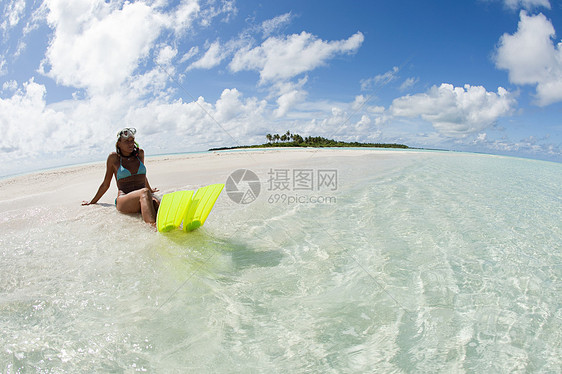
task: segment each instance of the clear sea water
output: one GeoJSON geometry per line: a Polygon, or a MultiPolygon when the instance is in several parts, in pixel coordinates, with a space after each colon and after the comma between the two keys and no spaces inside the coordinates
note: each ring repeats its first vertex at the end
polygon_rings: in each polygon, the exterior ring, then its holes
{"type": "MultiPolygon", "coordinates": [[[[157,234],[137,216],[120,215],[111,206],[72,207],[28,207],[6,211],[0,203],[0,373],[34,372],[287,373],[447,372],[467,373],[522,372],[560,373],[562,365],[562,164],[473,154],[404,152],[397,154],[330,158],[312,157],[305,166],[314,172],[337,169],[337,188],[311,191],[272,190],[270,169],[255,170],[262,183],[259,198],[250,204],[236,204],[223,192],[204,227],[190,234],[157,234]],[[289,203],[288,196],[305,196],[304,200],[289,203]]],[[[286,165],[291,174],[300,165],[286,165]]]]}

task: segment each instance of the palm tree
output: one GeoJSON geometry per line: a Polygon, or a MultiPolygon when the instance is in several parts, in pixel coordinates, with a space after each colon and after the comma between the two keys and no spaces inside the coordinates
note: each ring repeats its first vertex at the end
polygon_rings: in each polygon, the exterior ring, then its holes
{"type": "Polygon", "coordinates": [[[298,134],[293,134],[292,137],[294,142],[298,144],[302,143],[304,141],[302,137],[298,134]]]}
{"type": "Polygon", "coordinates": [[[272,142],[273,138],[273,136],[272,135],[268,133],[266,136],[267,141],[270,143],[272,142]]]}

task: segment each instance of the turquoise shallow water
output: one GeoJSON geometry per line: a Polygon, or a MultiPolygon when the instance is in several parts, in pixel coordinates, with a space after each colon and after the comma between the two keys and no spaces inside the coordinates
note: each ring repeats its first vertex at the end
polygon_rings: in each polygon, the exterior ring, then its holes
{"type": "Polygon", "coordinates": [[[28,208],[3,212],[0,222],[0,372],[196,372],[203,373],[302,372],[335,373],[397,372],[559,372],[562,365],[562,188],[562,165],[531,160],[468,154],[406,152],[388,155],[309,159],[308,170],[337,170],[337,188],[313,192],[288,190],[287,196],[307,197],[292,203],[270,188],[268,170],[255,170],[263,184],[259,198],[249,205],[235,204],[223,193],[204,228],[190,234],[156,234],[136,217],[120,215],[111,207],[95,207],[71,215],[61,209],[28,208]]]}

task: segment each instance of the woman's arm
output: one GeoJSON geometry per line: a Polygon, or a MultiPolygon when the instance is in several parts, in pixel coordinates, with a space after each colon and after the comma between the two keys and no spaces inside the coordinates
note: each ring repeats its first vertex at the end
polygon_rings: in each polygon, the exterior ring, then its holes
{"type": "Polygon", "coordinates": [[[153,189],[151,187],[147,178],[144,180],[146,180],[145,184],[146,188],[148,188],[151,193],[154,193],[160,191],[157,188],[153,189]]]}
{"type": "MultiPolygon", "coordinates": [[[[145,178],[145,187],[148,188],[151,193],[157,192],[160,190],[156,189],[158,188],[152,189],[149,183],[148,178],[145,178]]],[[[143,149],[139,149],[139,158],[144,165],[145,155],[144,151],[143,149]]]]}
{"type": "Polygon", "coordinates": [[[96,204],[109,188],[111,184],[111,180],[113,176],[114,172],[115,164],[113,154],[111,154],[107,160],[106,167],[106,171],[104,179],[97,192],[93,199],[89,202],[84,200],[81,205],[87,205],[96,204]]]}

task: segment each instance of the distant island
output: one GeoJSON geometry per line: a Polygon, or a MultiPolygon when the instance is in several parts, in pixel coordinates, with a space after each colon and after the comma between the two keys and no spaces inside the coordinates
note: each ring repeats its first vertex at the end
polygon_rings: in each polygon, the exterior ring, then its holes
{"type": "Polygon", "coordinates": [[[288,131],[286,133],[281,135],[277,134],[267,134],[266,137],[267,143],[256,145],[243,146],[223,147],[208,149],[211,151],[227,150],[245,148],[260,148],[283,147],[358,147],[381,148],[391,148],[410,149],[407,145],[400,144],[372,143],[348,142],[334,140],[321,137],[311,137],[309,136],[304,138],[298,134],[294,134],[288,131]]]}

